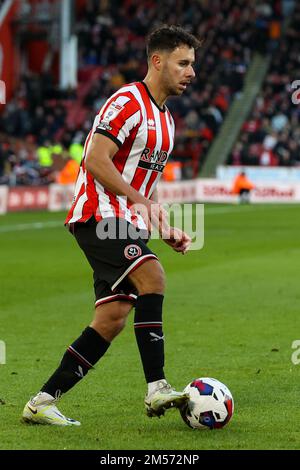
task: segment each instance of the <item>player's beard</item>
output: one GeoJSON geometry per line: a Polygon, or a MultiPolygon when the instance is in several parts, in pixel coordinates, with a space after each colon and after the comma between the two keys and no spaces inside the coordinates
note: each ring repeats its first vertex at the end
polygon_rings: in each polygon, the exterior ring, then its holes
{"type": "Polygon", "coordinates": [[[169,68],[167,64],[165,64],[165,65],[162,72],[162,85],[164,90],[166,94],[166,96],[177,96],[181,95],[183,91],[178,88],[178,83],[175,83],[171,73],[170,74],[169,68]]]}

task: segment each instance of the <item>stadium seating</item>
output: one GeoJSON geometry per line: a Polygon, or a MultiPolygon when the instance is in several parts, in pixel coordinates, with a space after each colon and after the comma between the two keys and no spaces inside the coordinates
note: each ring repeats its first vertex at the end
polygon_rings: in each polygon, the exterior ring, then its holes
{"type": "Polygon", "coordinates": [[[237,165],[286,166],[295,166],[300,165],[300,133],[299,129],[300,119],[300,108],[292,100],[293,89],[292,82],[300,77],[300,60],[299,56],[300,38],[300,5],[298,4],[284,36],[277,43],[273,44],[274,50],[270,67],[261,91],[256,100],[250,116],[244,124],[238,140],[230,156],[228,164],[237,165]]]}
{"type": "Polygon", "coordinates": [[[206,154],[222,123],[233,97],[241,92],[245,75],[254,50],[261,49],[261,39],[266,46],[278,32],[274,23],[271,35],[271,22],[275,17],[279,21],[279,7],[275,1],[267,13],[261,6],[256,8],[252,0],[202,1],[193,0],[187,3],[170,0],[163,2],[158,12],[155,1],[139,2],[128,0],[121,2],[79,2],[75,27],[79,42],[79,84],[77,89],[62,93],[56,87],[54,76],[48,72],[41,76],[29,72],[23,76],[15,96],[0,116],[0,184],[47,184],[53,181],[51,167],[40,166],[37,154],[40,146],[50,149],[59,142],[66,151],[74,141],[82,144],[97,111],[106,98],[124,83],[144,78],[146,69],[144,43],[145,36],[152,27],[163,22],[181,24],[205,41],[199,51],[196,69],[197,78],[182,99],[170,99],[168,105],[175,118],[177,130],[175,146],[172,159],[181,163],[182,171],[177,173],[184,178],[196,177],[206,154]],[[31,147],[28,151],[28,140],[31,147]]]}

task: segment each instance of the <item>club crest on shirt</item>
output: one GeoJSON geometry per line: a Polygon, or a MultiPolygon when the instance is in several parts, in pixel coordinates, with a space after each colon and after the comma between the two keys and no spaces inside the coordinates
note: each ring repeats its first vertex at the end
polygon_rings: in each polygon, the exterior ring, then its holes
{"type": "Polygon", "coordinates": [[[126,258],[130,260],[135,258],[141,255],[142,254],[142,250],[141,249],[138,245],[133,244],[129,244],[131,245],[126,246],[124,250],[124,254],[126,258]]]}

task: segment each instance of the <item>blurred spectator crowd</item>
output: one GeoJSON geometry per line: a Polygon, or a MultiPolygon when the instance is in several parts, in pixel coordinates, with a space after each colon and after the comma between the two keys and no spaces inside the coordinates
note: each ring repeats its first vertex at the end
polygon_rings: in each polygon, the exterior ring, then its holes
{"type": "Polygon", "coordinates": [[[256,100],[250,116],[244,124],[238,140],[227,163],[235,165],[290,166],[300,165],[300,106],[293,103],[292,96],[295,91],[292,87],[293,82],[300,79],[300,5],[298,2],[285,34],[280,40],[279,45],[272,56],[270,68],[262,88],[256,100]]]}
{"type": "MultiPolygon", "coordinates": [[[[79,163],[85,138],[100,107],[113,92],[125,83],[144,79],[146,71],[145,37],[152,28],[162,23],[181,25],[205,41],[197,54],[196,78],[193,84],[181,98],[172,98],[167,102],[176,122],[176,140],[171,161],[175,162],[181,178],[190,178],[197,175],[209,148],[221,125],[233,98],[241,93],[245,74],[255,50],[263,54],[275,49],[281,40],[272,65],[272,69],[262,94],[258,99],[256,111],[250,121],[260,121],[253,133],[250,123],[246,123],[241,137],[234,151],[235,155],[247,153],[255,132],[269,132],[269,147],[274,136],[289,145],[290,132],[297,133],[298,115],[293,111],[283,91],[287,85],[287,66],[291,69],[298,60],[297,47],[292,46],[293,53],[286,66],[287,51],[291,46],[296,23],[291,26],[286,40],[280,39],[282,21],[292,10],[294,0],[275,0],[271,2],[244,0],[166,0],[159,5],[153,0],[140,1],[136,0],[89,0],[78,4],[74,29],[78,37],[79,82],[76,90],[60,91],[50,71],[37,76],[29,71],[24,73],[15,96],[6,106],[0,117],[0,184],[40,185],[57,181],[58,175],[70,160],[79,163]],[[292,116],[291,122],[280,128],[285,117],[289,121],[292,116]]],[[[231,156],[232,163],[236,163],[239,158],[244,163],[244,157],[231,156]]]]}

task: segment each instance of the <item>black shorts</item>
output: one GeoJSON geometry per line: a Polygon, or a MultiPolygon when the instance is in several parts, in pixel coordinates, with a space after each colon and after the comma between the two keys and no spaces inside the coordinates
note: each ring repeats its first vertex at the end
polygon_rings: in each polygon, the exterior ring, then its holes
{"type": "MultiPolygon", "coordinates": [[[[86,222],[78,222],[71,225],[70,230],[75,237],[93,270],[95,298],[95,307],[105,303],[120,300],[124,300],[135,302],[137,296],[137,292],[135,288],[126,277],[138,267],[146,261],[150,259],[157,259],[157,257],[148,247],[145,232],[141,233],[141,238],[132,237],[127,232],[125,239],[123,229],[123,237],[101,239],[96,235],[99,228],[96,220],[93,218],[86,222]]],[[[119,227],[119,221],[123,226],[133,228],[133,225],[123,219],[109,218],[111,219],[104,219],[103,224],[111,222],[115,224],[119,227]]]]}

